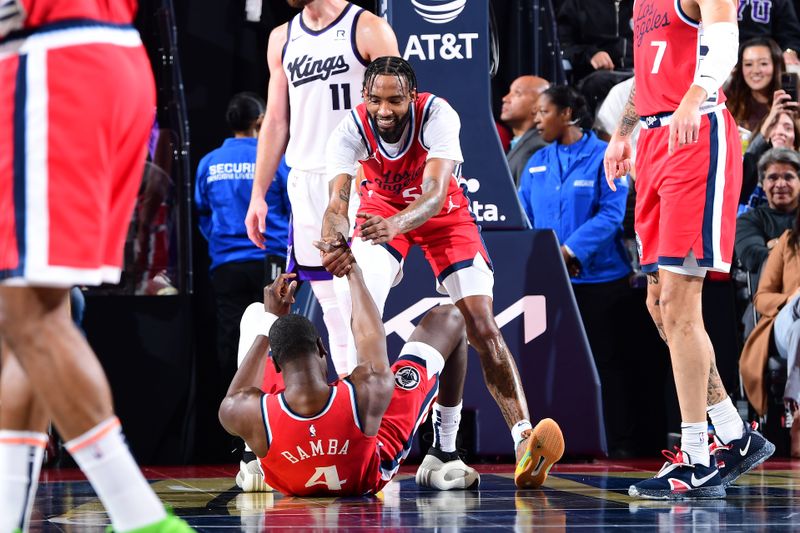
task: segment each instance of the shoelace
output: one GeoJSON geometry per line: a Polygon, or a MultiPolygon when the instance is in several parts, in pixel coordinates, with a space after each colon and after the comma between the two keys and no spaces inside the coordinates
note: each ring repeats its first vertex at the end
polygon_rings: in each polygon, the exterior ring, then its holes
{"type": "Polygon", "coordinates": [[[673,464],[677,464],[684,463],[682,450],[681,450],[678,445],[674,446],[675,454],[671,451],[666,449],[662,450],[662,454],[667,460],[673,464]]]}

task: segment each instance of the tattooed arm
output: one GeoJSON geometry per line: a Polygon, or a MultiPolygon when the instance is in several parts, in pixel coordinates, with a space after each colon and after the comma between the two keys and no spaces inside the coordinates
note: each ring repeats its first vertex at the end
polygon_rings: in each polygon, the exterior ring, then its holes
{"type": "Polygon", "coordinates": [[[352,182],[357,174],[360,180],[362,170],[358,163],[368,158],[369,152],[352,114],[347,114],[337,126],[329,137],[326,147],[326,160],[327,174],[330,179],[329,184],[329,204],[323,216],[321,238],[334,243],[339,233],[347,237],[351,236],[348,214],[352,182]]]}
{"type": "Polygon", "coordinates": [[[364,240],[372,241],[373,245],[390,242],[395,236],[415,229],[440,212],[447,196],[448,187],[454,171],[456,162],[448,159],[432,158],[427,161],[424,171],[424,176],[421,187],[422,194],[400,212],[388,218],[364,213],[360,213],[356,216],[363,221],[360,226],[361,235],[364,240]]]}
{"type": "Polygon", "coordinates": [[[631,87],[631,91],[623,111],[623,113],[614,136],[621,137],[630,137],[640,118],[635,107],[635,92],[636,88],[634,83],[631,87]]]}
{"type": "Polygon", "coordinates": [[[632,167],[631,156],[631,136],[639,119],[634,103],[636,84],[631,87],[630,95],[624,109],[622,117],[609,143],[605,153],[604,162],[607,183],[612,190],[616,191],[615,179],[620,178],[631,172],[632,167]]]}
{"type": "Polygon", "coordinates": [[[323,216],[321,237],[325,240],[333,241],[340,232],[344,237],[350,234],[348,215],[351,187],[353,176],[348,174],[338,174],[330,183],[330,197],[329,204],[323,216]]]}

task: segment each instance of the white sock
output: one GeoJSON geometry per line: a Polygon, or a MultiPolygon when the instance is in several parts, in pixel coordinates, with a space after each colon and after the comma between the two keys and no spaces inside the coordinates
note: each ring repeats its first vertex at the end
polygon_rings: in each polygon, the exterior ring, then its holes
{"type": "Polygon", "coordinates": [[[733,404],[731,399],[729,397],[718,403],[707,408],[707,412],[710,418],[717,436],[724,444],[728,444],[732,441],[742,437],[744,433],[744,427],[743,422],[736,408],[733,404]]]}
{"type": "Polygon", "coordinates": [[[699,463],[709,467],[710,457],[708,447],[708,423],[704,421],[695,423],[681,423],[681,451],[689,456],[686,461],[695,464],[699,463]]]}
{"type": "Polygon", "coordinates": [[[512,427],[511,432],[514,443],[514,447],[515,453],[520,443],[524,440],[523,433],[528,430],[532,430],[532,426],[530,421],[524,419],[519,421],[512,427]]]}
{"type": "Polygon", "coordinates": [[[105,507],[115,530],[122,532],[146,526],[162,520],[167,516],[163,506],[143,476],[125,443],[118,418],[113,417],[99,424],[82,435],[64,444],[66,448],[86,476],[105,507]]]}
{"type": "Polygon", "coordinates": [[[434,434],[433,446],[444,452],[456,452],[456,438],[461,418],[462,402],[455,406],[450,407],[441,405],[436,401],[433,406],[433,417],[432,422],[434,434]]]}
{"type": "Polygon", "coordinates": [[[49,437],[43,433],[24,431],[0,430],[0,510],[0,532],[9,532],[17,528],[27,532],[38,483],[44,451],[49,437]]]}

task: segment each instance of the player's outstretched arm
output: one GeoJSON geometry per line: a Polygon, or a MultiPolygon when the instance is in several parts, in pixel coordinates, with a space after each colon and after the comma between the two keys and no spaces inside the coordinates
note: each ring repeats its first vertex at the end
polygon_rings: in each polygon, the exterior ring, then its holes
{"type": "Polygon", "coordinates": [[[607,147],[604,158],[604,166],[607,183],[612,190],[616,191],[614,180],[630,173],[632,167],[631,158],[631,136],[640,118],[635,107],[635,94],[636,86],[633,84],[620,121],[607,147]]]}
{"type": "MultiPolygon", "coordinates": [[[[265,318],[263,334],[256,337],[250,349],[239,367],[219,408],[218,417],[224,429],[233,435],[242,437],[259,457],[263,457],[267,451],[267,444],[261,420],[260,401],[263,393],[259,388],[262,381],[263,372],[269,350],[268,329],[275,320],[269,321],[265,318]]],[[[297,282],[293,280],[295,273],[281,275],[270,285],[264,289],[265,307],[268,313],[277,316],[288,314],[294,298],[297,282]]]]}
{"type": "Polygon", "coordinates": [[[255,172],[248,211],[245,220],[248,237],[259,248],[265,249],[265,240],[263,234],[266,229],[265,222],[267,211],[265,197],[280,163],[281,158],[287,146],[289,135],[289,117],[288,82],[281,63],[281,53],[287,38],[287,24],[283,24],[272,31],[268,42],[267,61],[270,74],[265,115],[262,125],[259,131],[255,172]]]}
{"type": "Polygon", "coordinates": [[[362,431],[369,436],[377,434],[382,416],[389,404],[394,386],[394,379],[388,359],[386,338],[382,319],[377,307],[366,286],[361,272],[343,235],[339,234],[335,242],[314,242],[315,246],[323,252],[323,265],[331,273],[338,276],[347,275],[352,301],[352,313],[351,326],[357,353],[357,365],[349,378],[356,388],[359,413],[362,419],[362,431]]]}

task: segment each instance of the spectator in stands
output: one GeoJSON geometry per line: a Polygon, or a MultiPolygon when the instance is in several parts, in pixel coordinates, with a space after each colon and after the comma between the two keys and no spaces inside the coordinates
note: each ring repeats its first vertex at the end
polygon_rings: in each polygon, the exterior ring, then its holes
{"type": "Polygon", "coordinates": [[[727,97],[726,105],[740,127],[751,133],[757,131],[757,127],[768,114],[771,106],[774,93],[781,88],[781,73],[785,70],[780,48],[774,40],[766,37],[757,37],[742,43],[739,48],[737,65],[724,91],[727,97]]]}
{"type": "Polygon", "coordinates": [[[633,43],[632,16],[633,0],[567,0],[562,3],[557,15],[558,35],[564,57],[571,64],[572,82],[586,97],[590,114],[594,114],[602,100],[613,86],[633,75],[633,43]]]}
{"type": "Polygon", "coordinates": [[[570,86],[549,87],[540,97],[536,125],[543,139],[551,144],[535,153],[528,162],[521,176],[519,198],[534,228],[554,230],[558,238],[587,335],[600,375],[609,448],[614,455],[624,456],[630,452],[632,445],[630,401],[626,393],[629,368],[625,363],[624,337],[617,333],[620,308],[629,291],[628,277],[631,272],[630,261],[623,243],[622,225],[628,188],[626,179],[617,180],[617,191],[612,191],[605,183],[603,160],[606,144],[591,131],[593,121],[583,96],[570,86]]]}
{"type": "Polygon", "coordinates": [[[507,154],[508,163],[515,185],[519,184],[520,177],[525,165],[532,154],[547,144],[541,138],[535,126],[535,116],[538,108],[537,104],[540,94],[549,87],[549,82],[542,78],[530,75],[519,76],[511,85],[508,94],[504,96],[500,120],[512,130],[513,136],[510,143],[510,149],[507,154]]]}
{"type": "MultiPolygon", "coordinates": [[[[777,241],[765,264],[754,300],[754,304],[761,317],[754,331],[747,339],[740,361],[740,370],[748,398],[758,413],[764,415],[767,409],[766,394],[763,378],[771,348],[771,337],[779,356],[787,361],[787,380],[784,392],[784,399],[793,414],[791,452],[792,457],[800,457],[800,412],[797,407],[800,400],[800,361],[797,356],[800,349],[800,220],[795,216],[793,228],[784,232],[777,241]]],[[[787,177],[791,174],[794,181],[798,181],[797,166],[784,163],[774,163],[768,167],[768,177],[772,172],[787,177]]]]}
{"type": "Polygon", "coordinates": [[[773,148],[765,153],[758,163],[759,181],[765,192],[767,205],[758,206],[742,214],[737,220],[735,247],[735,253],[744,269],[753,274],[758,274],[771,250],[777,243],[778,237],[791,227],[795,221],[800,194],[800,181],[797,176],[800,171],[800,154],[789,148],[773,148]]]}
{"type": "Polygon", "coordinates": [[[217,306],[217,354],[221,373],[221,383],[228,383],[236,371],[239,322],[245,309],[251,302],[261,299],[263,287],[277,277],[285,269],[288,232],[289,206],[286,183],[289,168],[283,163],[276,174],[274,183],[267,195],[269,214],[267,221],[267,251],[252,246],[242,222],[249,206],[256,158],[257,137],[265,108],[263,100],[253,93],[239,93],[232,98],[227,109],[226,118],[234,136],[225,140],[222,145],[205,156],[198,166],[195,191],[195,203],[198,211],[200,231],[208,241],[211,279],[217,306]]]}
{"type": "MultiPolygon", "coordinates": [[[[775,148],[767,152],[762,156],[758,166],[759,184],[764,192],[766,203],[750,209],[738,217],[735,239],[735,254],[739,264],[749,277],[749,285],[753,291],[758,285],[762,267],[781,234],[792,226],[796,215],[800,196],[800,180],[792,179],[790,174],[780,173],[781,169],[793,168],[796,174],[800,169],[800,156],[793,150],[786,148],[775,148]]],[[[742,318],[744,339],[754,330],[756,319],[753,310],[753,304],[748,295],[748,300],[742,318]]]]}
{"type": "Polygon", "coordinates": [[[797,150],[800,145],[800,132],[796,114],[798,103],[792,101],[789,95],[780,88],[774,93],[772,106],[768,115],[762,123],[758,131],[750,138],[743,162],[743,182],[740,197],[740,204],[747,204],[755,188],[759,185],[758,162],[763,154],[771,148],[788,148],[797,150]]]}
{"type": "Polygon", "coordinates": [[[800,64],[797,52],[800,48],[800,25],[795,7],[790,0],[739,0],[738,22],[740,43],[756,37],[770,37],[775,40],[783,51],[783,59],[787,65],[800,64]]]}

